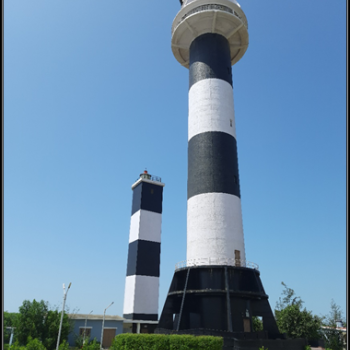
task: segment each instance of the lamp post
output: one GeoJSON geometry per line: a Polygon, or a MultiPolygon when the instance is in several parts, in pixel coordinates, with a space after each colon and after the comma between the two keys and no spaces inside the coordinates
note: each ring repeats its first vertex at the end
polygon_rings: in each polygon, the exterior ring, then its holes
{"type": "Polygon", "coordinates": [[[14,331],[15,327],[11,327],[11,332],[9,344],[9,349],[11,347],[13,339],[14,331]]]}
{"type": "Polygon", "coordinates": [[[86,332],[87,320],[88,316],[94,311],[91,311],[88,315],[85,320],[84,332],[83,341],[83,345],[85,342],[85,336],[86,332]]]}
{"type": "Polygon", "coordinates": [[[61,331],[63,319],[65,304],[68,291],[71,285],[71,283],[69,283],[69,285],[67,289],[67,292],[65,292],[65,285],[63,282],[63,290],[64,294],[63,299],[63,305],[62,309],[61,318],[59,329],[58,337],[57,341],[56,350],[58,350],[59,346],[61,331]]]}
{"type": "Polygon", "coordinates": [[[104,324],[105,318],[105,314],[106,310],[115,302],[112,302],[109,306],[104,309],[103,320],[102,324],[101,337],[100,350],[102,349],[103,336],[104,324]]]}

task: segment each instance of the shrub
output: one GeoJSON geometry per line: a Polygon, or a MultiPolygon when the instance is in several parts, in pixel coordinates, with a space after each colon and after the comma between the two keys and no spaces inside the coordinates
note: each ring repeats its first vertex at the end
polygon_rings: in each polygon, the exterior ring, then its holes
{"type": "Polygon", "coordinates": [[[223,338],[219,337],[209,336],[199,336],[195,338],[198,340],[198,350],[221,350],[223,347],[223,338]]]}
{"type": "Polygon", "coordinates": [[[99,350],[100,348],[100,342],[98,342],[96,338],[92,339],[94,340],[86,341],[84,344],[81,349],[84,350],[99,350]]]}
{"type": "Polygon", "coordinates": [[[38,338],[33,339],[30,337],[28,337],[28,342],[25,348],[27,349],[25,350],[46,350],[45,346],[43,345],[41,341],[37,339],[38,338]]]}
{"type": "Polygon", "coordinates": [[[83,345],[83,336],[75,334],[74,337],[75,337],[74,342],[76,348],[81,349],[83,345]]]}
{"type": "Polygon", "coordinates": [[[306,345],[304,348],[304,350],[311,350],[311,349],[310,345],[306,345]]]}
{"type": "Polygon", "coordinates": [[[119,350],[123,349],[124,350],[126,343],[126,338],[127,334],[122,334],[124,335],[117,335],[112,341],[112,343],[110,347],[110,350],[119,350]]]}
{"type": "Polygon", "coordinates": [[[344,346],[344,342],[342,334],[338,330],[334,329],[324,329],[323,332],[323,336],[325,343],[326,350],[343,350],[344,346]]]}
{"type": "Polygon", "coordinates": [[[198,348],[198,343],[195,341],[194,336],[188,335],[170,335],[169,338],[169,345],[170,345],[169,349],[172,350],[197,350],[198,348]]]}
{"type": "Polygon", "coordinates": [[[59,350],[69,350],[69,345],[67,341],[66,340],[62,340],[64,341],[59,345],[59,350]]]}
{"type": "Polygon", "coordinates": [[[26,350],[26,347],[24,346],[20,346],[19,341],[17,340],[12,344],[10,349],[13,350],[26,350]]]}
{"type": "Polygon", "coordinates": [[[114,338],[110,350],[221,350],[223,346],[223,339],[219,337],[207,336],[179,335],[144,334],[120,334],[114,338]]]}
{"type": "Polygon", "coordinates": [[[120,334],[114,338],[111,348],[113,350],[144,350],[148,349],[157,350],[165,350],[169,349],[168,342],[168,336],[164,335],[152,334],[120,334]]]}

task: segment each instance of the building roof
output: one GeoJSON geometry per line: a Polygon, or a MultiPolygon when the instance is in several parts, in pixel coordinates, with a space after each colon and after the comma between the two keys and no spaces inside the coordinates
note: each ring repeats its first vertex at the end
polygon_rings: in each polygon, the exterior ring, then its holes
{"type": "MultiPolygon", "coordinates": [[[[68,316],[70,319],[81,320],[86,320],[84,319],[93,320],[101,320],[103,319],[103,315],[85,314],[68,314],[68,316]]],[[[125,319],[117,315],[105,315],[105,321],[107,320],[122,321],[125,319]]]]}

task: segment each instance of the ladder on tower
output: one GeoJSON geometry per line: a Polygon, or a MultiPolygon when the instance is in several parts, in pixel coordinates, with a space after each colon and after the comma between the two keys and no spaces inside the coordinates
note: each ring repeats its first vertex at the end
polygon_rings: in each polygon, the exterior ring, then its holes
{"type": "Polygon", "coordinates": [[[188,267],[188,269],[185,283],[183,293],[180,309],[178,322],[177,323],[176,331],[179,331],[179,329],[181,321],[182,313],[184,305],[185,298],[187,287],[188,280],[190,272],[190,267],[188,267]]]}

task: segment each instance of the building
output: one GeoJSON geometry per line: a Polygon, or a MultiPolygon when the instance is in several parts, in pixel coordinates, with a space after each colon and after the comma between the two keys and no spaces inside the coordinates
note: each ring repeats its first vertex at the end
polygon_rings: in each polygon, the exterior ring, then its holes
{"type": "MultiPolygon", "coordinates": [[[[101,341],[103,317],[103,315],[83,314],[68,314],[70,319],[74,320],[74,326],[73,331],[69,334],[68,338],[68,342],[70,346],[75,346],[76,340],[79,336],[84,336],[84,330],[85,332],[85,336],[91,340],[95,338],[99,342],[101,341]]],[[[119,316],[115,315],[105,315],[104,320],[104,328],[102,348],[109,348],[115,336],[119,334],[123,333],[123,318],[119,316]]]]}
{"type": "MultiPolygon", "coordinates": [[[[109,348],[114,337],[122,333],[153,333],[159,321],[151,321],[149,320],[145,321],[125,319],[117,315],[105,315],[104,320],[104,328],[102,348],[109,348]]],[[[101,341],[103,317],[103,315],[83,314],[68,314],[69,318],[74,321],[74,326],[73,331],[69,334],[68,339],[69,346],[75,347],[77,338],[80,337],[84,337],[84,331],[87,339],[92,340],[95,338],[99,342],[101,341]]]]}

